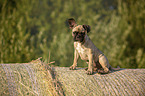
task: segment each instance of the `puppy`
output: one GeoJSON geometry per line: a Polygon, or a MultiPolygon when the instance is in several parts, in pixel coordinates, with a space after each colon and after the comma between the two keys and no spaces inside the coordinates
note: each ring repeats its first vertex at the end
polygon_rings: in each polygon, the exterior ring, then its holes
{"type": "Polygon", "coordinates": [[[86,61],[88,64],[87,72],[85,72],[89,75],[93,74],[94,71],[97,71],[99,73],[107,73],[112,72],[109,70],[113,69],[111,70],[119,70],[119,68],[112,68],[108,61],[108,60],[104,54],[97,48],[96,47],[90,39],[87,34],[88,33],[90,32],[90,26],[88,25],[77,25],[74,19],[72,18],[68,19],[68,21],[69,26],[72,30],[72,34],[74,42],[74,48],[75,50],[74,55],[74,59],[73,64],[74,65],[70,66],[70,70],[72,70],[76,69],[78,59],[79,59],[80,56],[81,58],[81,59],[86,61]]]}

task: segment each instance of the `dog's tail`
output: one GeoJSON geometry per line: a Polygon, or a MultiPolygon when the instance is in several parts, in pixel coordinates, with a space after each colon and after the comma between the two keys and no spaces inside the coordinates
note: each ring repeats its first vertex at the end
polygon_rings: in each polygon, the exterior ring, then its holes
{"type": "Polygon", "coordinates": [[[110,70],[117,71],[121,69],[118,65],[117,68],[112,68],[114,67],[110,66],[110,70]]]}

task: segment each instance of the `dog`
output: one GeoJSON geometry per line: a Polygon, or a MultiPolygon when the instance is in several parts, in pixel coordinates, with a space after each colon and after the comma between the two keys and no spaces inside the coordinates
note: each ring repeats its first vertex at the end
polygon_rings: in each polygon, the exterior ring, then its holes
{"type": "Polygon", "coordinates": [[[111,67],[107,58],[93,43],[90,39],[87,34],[88,33],[90,32],[90,26],[88,25],[77,25],[77,24],[73,18],[68,19],[67,21],[69,25],[70,29],[72,29],[72,34],[74,42],[74,47],[75,51],[74,54],[74,58],[73,65],[68,69],[73,70],[75,70],[77,65],[77,60],[78,62],[79,57],[81,57],[81,59],[86,61],[87,64],[88,62],[88,68],[86,69],[87,71],[86,73],[89,75],[93,74],[93,72],[97,71],[99,73],[105,74],[111,72],[110,70],[118,70],[121,68],[115,68],[111,67]]]}

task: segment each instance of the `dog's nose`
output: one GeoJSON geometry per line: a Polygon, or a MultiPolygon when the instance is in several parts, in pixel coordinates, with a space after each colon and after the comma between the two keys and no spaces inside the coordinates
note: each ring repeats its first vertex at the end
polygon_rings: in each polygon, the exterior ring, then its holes
{"type": "Polygon", "coordinates": [[[77,38],[80,38],[82,36],[78,35],[77,34],[77,38]]]}

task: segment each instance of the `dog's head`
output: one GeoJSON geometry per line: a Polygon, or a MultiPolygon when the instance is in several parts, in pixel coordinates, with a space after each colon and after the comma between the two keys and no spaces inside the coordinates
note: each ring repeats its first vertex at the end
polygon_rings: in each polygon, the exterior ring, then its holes
{"type": "Polygon", "coordinates": [[[84,42],[85,38],[85,35],[90,32],[90,26],[88,25],[77,25],[74,19],[72,18],[68,19],[68,21],[69,26],[72,30],[72,35],[75,42],[77,41],[80,42],[84,42]]]}

